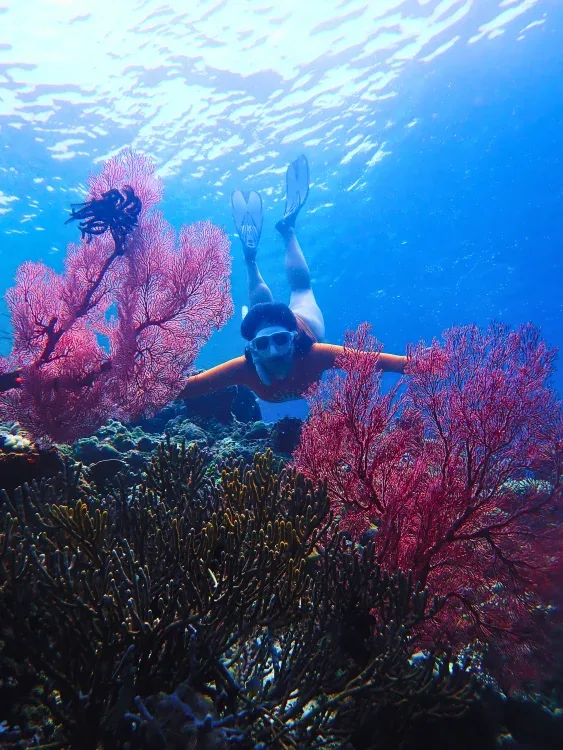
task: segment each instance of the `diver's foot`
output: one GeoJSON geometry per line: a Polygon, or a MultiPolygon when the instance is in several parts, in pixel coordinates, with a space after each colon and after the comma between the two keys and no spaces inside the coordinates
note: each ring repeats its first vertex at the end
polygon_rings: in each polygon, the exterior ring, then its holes
{"type": "Polygon", "coordinates": [[[286,240],[292,236],[295,232],[295,220],[296,216],[294,215],[293,217],[289,217],[286,219],[282,219],[275,224],[275,228],[282,236],[286,240]]]}
{"type": "Polygon", "coordinates": [[[255,263],[256,259],[257,251],[257,247],[249,247],[242,242],[245,261],[247,264],[251,263],[255,263]]]}
{"type": "Polygon", "coordinates": [[[307,158],[303,155],[288,166],[286,174],[286,203],[283,218],[276,224],[276,228],[284,237],[286,231],[294,229],[296,219],[299,212],[305,203],[309,193],[309,168],[307,158]]]}
{"type": "Polygon", "coordinates": [[[243,246],[246,261],[251,262],[255,260],[263,222],[262,201],[260,195],[255,191],[244,191],[237,190],[232,193],[231,200],[232,213],[236,228],[243,246]]]}

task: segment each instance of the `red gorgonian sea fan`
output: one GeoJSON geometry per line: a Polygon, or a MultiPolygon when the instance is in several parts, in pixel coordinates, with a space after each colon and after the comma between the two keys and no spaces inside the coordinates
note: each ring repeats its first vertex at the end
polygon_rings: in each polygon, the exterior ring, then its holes
{"type": "Polygon", "coordinates": [[[174,246],[174,237],[162,216],[157,211],[137,233],[135,244],[128,253],[128,262],[118,300],[117,318],[105,329],[110,341],[113,373],[120,396],[119,418],[129,420],[142,413],[149,415],[177,396],[185,384],[186,376],[203,344],[207,341],[213,330],[222,327],[232,313],[228,281],[230,271],[229,242],[224,232],[209,222],[200,222],[181,229],[178,250],[174,246]]]}
{"type": "Polygon", "coordinates": [[[163,407],[182,390],[201,345],[231,317],[233,309],[230,291],[230,245],[224,231],[205,221],[181,229],[179,243],[171,226],[155,208],[162,195],[162,183],[151,160],[128,149],[107,161],[99,175],[91,177],[88,201],[102,203],[103,196],[114,195],[117,219],[120,207],[133,200],[134,214],[122,214],[122,225],[113,224],[113,232],[106,232],[103,222],[96,223],[89,213],[81,243],[70,244],[63,274],[57,274],[42,263],[25,263],[18,269],[15,286],[6,293],[14,331],[14,341],[11,355],[0,363],[0,373],[18,373],[18,385],[0,394],[0,419],[17,421],[37,442],[69,442],[93,432],[111,416],[130,419],[163,407]],[[109,338],[109,350],[102,346],[100,334],[109,338]]]}
{"type": "Polygon", "coordinates": [[[310,416],[293,459],[296,467],[314,480],[325,480],[342,525],[357,541],[364,532],[373,539],[378,560],[386,570],[412,570],[415,579],[443,601],[438,613],[419,634],[421,648],[439,644],[460,649],[469,644],[486,644],[506,682],[523,678],[538,661],[544,642],[540,623],[553,594],[552,584],[561,572],[561,540],[563,449],[562,405],[548,385],[555,354],[545,346],[532,324],[513,330],[496,323],[483,332],[474,325],[446,330],[442,343],[413,348],[405,379],[384,393],[377,364],[380,348],[365,325],[347,337],[344,353],[328,381],[313,388],[309,395],[310,416]]]}

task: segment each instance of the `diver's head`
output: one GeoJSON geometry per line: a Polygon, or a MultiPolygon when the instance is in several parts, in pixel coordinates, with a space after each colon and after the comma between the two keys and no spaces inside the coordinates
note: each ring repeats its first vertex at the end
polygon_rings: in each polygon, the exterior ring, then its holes
{"type": "Polygon", "coordinates": [[[271,384],[272,380],[283,380],[290,372],[293,366],[294,348],[294,342],[298,332],[298,326],[295,316],[288,306],[280,303],[259,303],[251,308],[241,324],[241,334],[249,343],[246,350],[251,359],[262,382],[267,385],[271,384]]]}

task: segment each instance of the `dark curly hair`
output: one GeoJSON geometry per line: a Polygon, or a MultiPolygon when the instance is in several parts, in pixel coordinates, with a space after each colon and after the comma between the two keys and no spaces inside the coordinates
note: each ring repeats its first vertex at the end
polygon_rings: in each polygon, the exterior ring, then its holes
{"type": "Polygon", "coordinates": [[[268,303],[259,303],[252,306],[243,320],[241,324],[241,335],[248,341],[252,340],[258,331],[263,328],[272,325],[277,325],[282,326],[290,331],[298,331],[298,323],[294,314],[288,306],[282,303],[266,302],[268,303]]]}

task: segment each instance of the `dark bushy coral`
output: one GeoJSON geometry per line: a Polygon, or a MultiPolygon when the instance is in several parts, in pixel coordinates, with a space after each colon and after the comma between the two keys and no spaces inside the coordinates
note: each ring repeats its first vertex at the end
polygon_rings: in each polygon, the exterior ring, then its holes
{"type": "Polygon", "coordinates": [[[275,453],[279,453],[289,457],[297,447],[300,439],[303,424],[302,420],[296,417],[284,417],[272,425],[270,440],[272,449],[275,453]]]}
{"type": "Polygon", "coordinates": [[[280,473],[271,453],[256,457],[252,467],[231,461],[211,477],[200,450],[168,443],[160,448],[139,485],[100,496],[73,471],[54,483],[25,488],[10,499],[4,495],[0,519],[0,660],[11,676],[2,707],[10,724],[32,724],[39,740],[53,747],[82,749],[206,747],[237,744],[238,748],[343,747],[354,737],[354,748],[398,747],[430,720],[462,714],[475,692],[467,667],[450,663],[446,654],[411,660],[410,634],[437,606],[405,574],[385,575],[374,562],[373,549],[353,550],[333,526],[325,489],[315,488],[292,470],[280,473]]]}
{"type": "Polygon", "coordinates": [[[33,480],[40,480],[41,478],[54,476],[62,470],[62,460],[55,449],[41,450],[32,445],[23,450],[11,450],[5,447],[0,448],[0,485],[8,494],[12,494],[14,490],[25,482],[29,482],[33,480]]]}

